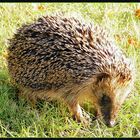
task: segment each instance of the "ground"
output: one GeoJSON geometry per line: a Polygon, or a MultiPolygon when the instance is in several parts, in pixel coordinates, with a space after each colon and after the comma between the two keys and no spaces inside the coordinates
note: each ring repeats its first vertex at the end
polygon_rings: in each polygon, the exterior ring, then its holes
{"type": "MultiPolygon", "coordinates": [[[[11,3],[1,3],[0,6],[0,137],[140,137],[140,60],[139,62],[140,54],[140,4],[136,3],[68,3],[11,3]],[[62,11],[68,14],[75,14],[79,18],[81,15],[88,22],[94,22],[94,24],[99,24],[108,30],[115,38],[118,45],[123,49],[127,56],[131,57],[135,63],[136,67],[136,76],[135,85],[133,90],[130,95],[126,100],[121,109],[118,115],[118,123],[114,128],[109,128],[100,121],[96,121],[92,122],[91,126],[87,127],[77,123],[71,118],[68,110],[63,103],[55,102],[47,102],[43,103],[39,102],[38,107],[33,109],[29,104],[22,99],[17,99],[17,90],[15,86],[10,82],[10,78],[8,74],[6,60],[6,50],[8,46],[8,39],[12,37],[16,29],[24,23],[31,22],[38,17],[42,15],[55,13],[58,12],[62,12],[62,11]]],[[[88,112],[90,105],[86,104],[86,111],[88,112]]]]}

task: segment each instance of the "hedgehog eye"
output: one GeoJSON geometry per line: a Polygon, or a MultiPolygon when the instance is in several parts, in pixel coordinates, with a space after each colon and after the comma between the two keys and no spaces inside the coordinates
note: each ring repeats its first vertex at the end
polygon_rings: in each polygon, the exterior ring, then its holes
{"type": "Polygon", "coordinates": [[[100,105],[102,105],[103,106],[108,104],[111,103],[111,100],[109,96],[105,95],[103,95],[100,101],[100,105]]]}

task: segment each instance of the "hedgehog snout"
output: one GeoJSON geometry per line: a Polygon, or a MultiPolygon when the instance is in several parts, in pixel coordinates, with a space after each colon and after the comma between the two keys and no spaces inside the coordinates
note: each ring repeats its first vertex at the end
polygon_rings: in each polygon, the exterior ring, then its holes
{"type": "Polygon", "coordinates": [[[105,123],[108,127],[112,127],[116,124],[115,120],[111,120],[107,119],[106,121],[105,119],[105,123]]]}
{"type": "Polygon", "coordinates": [[[103,115],[103,119],[106,126],[111,127],[115,126],[116,122],[114,117],[114,119],[111,119],[111,117],[110,112],[106,113],[101,115],[103,115]]]}
{"type": "Polygon", "coordinates": [[[115,119],[112,119],[111,113],[113,108],[112,107],[112,102],[110,97],[105,94],[103,94],[103,95],[99,102],[101,108],[101,112],[103,117],[103,119],[105,123],[108,127],[113,127],[115,124],[115,119]]]}

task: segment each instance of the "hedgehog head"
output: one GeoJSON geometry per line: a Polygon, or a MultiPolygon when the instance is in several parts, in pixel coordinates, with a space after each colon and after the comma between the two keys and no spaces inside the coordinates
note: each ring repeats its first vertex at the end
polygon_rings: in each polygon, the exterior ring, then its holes
{"type": "Polygon", "coordinates": [[[92,92],[94,96],[95,103],[97,110],[98,114],[103,117],[103,121],[104,120],[106,125],[111,127],[114,126],[117,115],[120,108],[123,103],[130,92],[133,86],[134,80],[134,68],[131,63],[123,63],[125,62],[121,63],[121,67],[120,70],[118,65],[118,69],[117,73],[115,69],[113,73],[113,68],[112,71],[109,73],[103,72],[96,75],[96,79],[94,84],[92,87],[92,92]]]}

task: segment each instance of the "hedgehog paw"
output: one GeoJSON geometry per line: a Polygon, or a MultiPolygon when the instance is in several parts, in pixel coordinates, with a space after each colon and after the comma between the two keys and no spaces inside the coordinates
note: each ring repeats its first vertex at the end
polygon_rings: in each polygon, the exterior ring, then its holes
{"type": "Polygon", "coordinates": [[[77,111],[73,112],[72,118],[73,116],[73,119],[80,123],[84,124],[84,126],[89,126],[91,122],[91,119],[89,115],[82,109],[81,108],[79,104],[77,104],[75,110],[77,111]]]}

